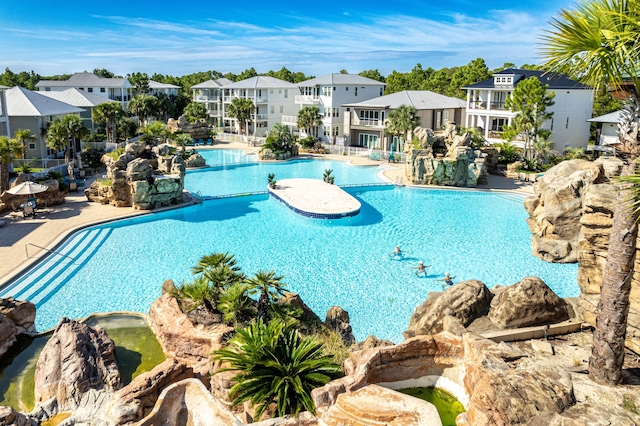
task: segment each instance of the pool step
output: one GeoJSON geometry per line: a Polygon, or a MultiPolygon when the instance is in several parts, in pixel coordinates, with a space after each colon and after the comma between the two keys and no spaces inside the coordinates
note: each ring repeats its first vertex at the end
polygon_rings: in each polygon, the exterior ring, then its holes
{"type": "Polygon", "coordinates": [[[30,301],[37,306],[48,298],[59,289],[61,285],[81,267],[87,259],[91,257],[112,231],[108,229],[93,229],[76,234],[57,252],[69,257],[62,258],[56,254],[49,255],[27,274],[17,280],[10,286],[2,291],[2,296],[12,296],[17,299],[30,301]]]}

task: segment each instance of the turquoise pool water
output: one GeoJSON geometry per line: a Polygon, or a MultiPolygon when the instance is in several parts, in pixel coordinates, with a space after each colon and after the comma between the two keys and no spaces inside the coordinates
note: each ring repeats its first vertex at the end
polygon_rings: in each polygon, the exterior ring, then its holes
{"type": "MultiPolygon", "coordinates": [[[[529,275],[539,276],[561,296],[576,296],[579,290],[576,283],[577,265],[550,264],[531,256],[530,237],[521,197],[506,194],[464,191],[429,190],[389,187],[358,187],[345,189],[362,203],[362,212],[356,218],[327,221],[300,217],[266,194],[205,201],[200,205],[91,227],[73,235],[60,250],[76,260],[57,257],[1,292],[1,296],[15,294],[20,298],[27,297],[38,305],[37,328],[42,331],[56,325],[61,316],[83,317],[93,312],[129,310],[147,312],[150,305],[160,294],[162,282],[169,277],[177,282],[190,279],[190,269],[202,255],[217,252],[233,252],[246,275],[251,275],[260,269],[272,269],[285,277],[284,281],[322,318],[331,305],[338,305],[349,311],[354,332],[359,341],[371,334],[399,342],[415,307],[424,301],[430,291],[440,291],[441,285],[436,281],[446,271],[459,280],[478,279],[490,286],[512,284],[529,275]],[[413,268],[420,259],[431,266],[425,279],[416,277],[413,268]],[[401,261],[392,260],[388,254],[399,244],[408,255],[401,261]]],[[[329,164],[336,175],[341,168],[368,170],[370,181],[374,180],[375,169],[357,168],[337,162],[329,164]]],[[[194,175],[201,177],[202,172],[187,175],[187,188],[194,175]]],[[[313,163],[291,163],[292,168],[313,163]]],[[[210,171],[212,179],[217,179],[217,171],[210,171]]],[[[232,170],[250,170],[251,166],[232,170]]]]}

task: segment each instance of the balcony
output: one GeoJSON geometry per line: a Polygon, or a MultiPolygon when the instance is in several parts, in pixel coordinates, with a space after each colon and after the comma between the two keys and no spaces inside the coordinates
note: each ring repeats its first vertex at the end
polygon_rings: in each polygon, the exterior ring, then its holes
{"type": "Polygon", "coordinates": [[[222,111],[220,110],[210,110],[209,112],[208,110],[208,115],[211,117],[222,117],[222,111]]]}
{"type": "Polygon", "coordinates": [[[384,128],[385,124],[384,120],[376,119],[362,119],[356,116],[353,119],[351,126],[369,127],[374,128],[384,128]]]}
{"type": "Polygon", "coordinates": [[[485,110],[487,109],[487,105],[486,101],[478,100],[474,101],[470,101],[469,105],[469,109],[476,109],[485,110]]]}
{"type": "Polygon", "coordinates": [[[197,95],[194,97],[194,101],[207,102],[219,102],[221,98],[218,96],[211,96],[201,95],[197,95]]]}
{"type": "Polygon", "coordinates": [[[268,118],[268,114],[252,114],[252,119],[258,121],[266,121],[268,118]]]}
{"type": "Polygon", "coordinates": [[[288,115],[283,115],[282,118],[282,123],[288,125],[292,125],[297,126],[297,122],[298,116],[288,115]]]}
{"type": "Polygon", "coordinates": [[[317,104],[321,101],[320,100],[319,96],[315,95],[296,95],[293,101],[297,104],[317,104]]]}
{"type": "Polygon", "coordinates": [[[505,106],[505,102],[503,101],[493,101],[495,102],[491,102],[491,109],[500,110],[507,110],[507,108],[505,106]]]}
{"type": "Polygon", "coordinates": [[[256,97],[255,100],[256,103],[268,103],[268,97],[266,96],[259,96],[261,97],[256,97]]]}

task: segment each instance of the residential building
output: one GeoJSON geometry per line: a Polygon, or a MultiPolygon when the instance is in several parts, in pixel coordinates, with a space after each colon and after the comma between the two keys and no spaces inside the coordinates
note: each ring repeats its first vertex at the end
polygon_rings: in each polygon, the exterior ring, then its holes
{"type": "Polygon", "coordinates": [[[586,121],[596,123],[596,140],[594,149],[597,151],[610,151],[610,146],[619,143],[618,127],[621,117],[621,109],[604,115],[592,118],[586,121]]]}
{"type": "Polygon", "coordinates": [[[412,106],[416,109],[421,127],[438,130],[448,122],[460,123],[464,116],[466,102],[460,99],[446,96],[429,91],[402,91],[356,103],[344,104],[345,112],[344,119],[345,139],[346,145],[388,150],[393,146],[395,150],[403,151],[405,140],[386,133],[386,121],[390,112],[404,105],[412,106]]]}
{"type": "MultiPolygon", "coordinates": [[[[325,142],[343,143],[348,137],[344,126],[345,104],[359,102],[384,95],[385,83],[358,75],[334,73],[304,81],[297,84],[299,92],[295,97],[295,102],[301,109],[306,106],[317,106],[322,116],[322,125],[315,128],[313,136],[325,142]]],[[[297,115],[283,117],[283,123],[297,128],[297,115]]],[[[301,137],[307,136],[302,129],[300,133],[301,137]]]]}
{"type": "Polygon", "coordinates": [[[41,80],[36,85],[39,91],[47,92],[50,91],[61,91],[73,88],[107,98],[108,100],[121,102],[123,109],[125,109],[132,96],[132,86],[128,79],[124,78],[106,78],[98,76],[92,73],[83,72],[74,74],[67,80],[62,81],[56,80],[41,80]]]}
{"type": "Polygon", "coordinates": [[[231,80],[224,78],[213,80],[209,80],[191,87],[193,92],[193,102],[203,103],[209,116],[210,123],[222,128],[223,118],[223,105],[222,101],[223,97],[223,92],[222,87],[229,84],[233,83],[231,80]]]}
{"type": "Polygon", "coordinates": [[[8,115],[5,91],[10,88],[4,86],[0,86],[0,135],[10,136],[11,135],[8,115]]]}
{"type": "Polygon", "coordinates": [[[294,115],[298,108],[294,102],[294,97],[298,91],[298,87],[294,84],[273,77],[263,76],[257,76],[223,86],[223,108],[224,128],[240,132],[237,121],[226,113],[234,98],[251,99],[255,108],[255,112],[247,126],[249,135],[265,137],[273,125],[282,122],[283,115],[294,115]]]}
{"type": "Polygon", "coordinates": [[[170,96],[177,96],[180,86],[170,84],[162,83],[157,82],[149,79],[149,87],[151,95],[156,96],[161,93],[170,96]]]}
{"type": "Polygon", "coordinates": [[[483,130],[485,138],[492,142],[501,142],[501,133],[505,125],[511,125],[513,118],[518,114],[506,108],[505,102],[517,85],[522,81],[533,76],[539,79],[542,85],[548,85],[548,92],[555,92],[554,105],[548,108],[547,112],[553,112],[553,117],[544,124],[543,128],[553,131],[550,139],[554,144],[554,149],[560,151],[568,147],[581,147],[586,148],[590,132],[587,120],[591,118],[593,101],[593,92],[592,88],[569,78],[565,75],[548,73],[532,70],[507,69],[494,74],[492,78],[483,81],[463,88],[467,90],[467,101],[465,127],[477,127],[483,130]]]}
{"type": "MultiPolygon", "coordinates": [[[[12,132],[21,129],[29,129],[36,139],[27,143],[26,158],[48,158],[56,153],[47,146],[46,140],[48,125],[57,118],[61,118],[68,114],[81,114],[84,110],[69,104],[17,86],[6,91],[7,110],[12,132]]],[[[77,151],[81,147],[75,147],[77,151]]]]}
{"type": "Polygon", "coordinates": [[[112,101],[96,94],[78,90],[75,88],[70,88],[66,90],[62,91],[37,92],[40,94],[65,103],[82,109],[80,116],[83,120],[84,126],[91,130],[92,133],[95,133],[95,125],[92,118],[92,113],[95,106],[112,101]]]}

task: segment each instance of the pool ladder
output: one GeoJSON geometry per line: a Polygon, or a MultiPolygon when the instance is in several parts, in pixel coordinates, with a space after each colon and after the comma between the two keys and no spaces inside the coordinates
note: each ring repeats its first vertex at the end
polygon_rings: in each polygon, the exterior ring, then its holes
{"type": "Polygon", "coordinates": [[[200,190],[195,193],[192,193],[193,196],[196,204],[202,204],[203,202],[203,196],[200,190]]]}
{"type": "Polygon", "coordinates": [[[397,186],[404,186],[404,184],[403,177],[399,176],[395,178],[394,185],[397,186]]]}
{"type": "Polygon", "coordinates": [[[59,255],[63,257],[68,258],[75,262],[75,258],[71,257],[59,252],[42,247],[32,243],[26,243],[25,246],[26,257],[29,258],[28,247],[28,246],[32,246],[46,251],[55,254],[59,255]]]}

